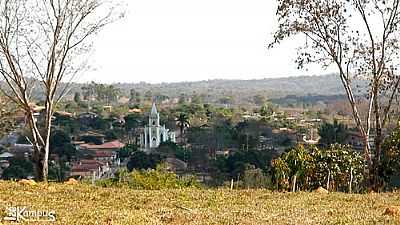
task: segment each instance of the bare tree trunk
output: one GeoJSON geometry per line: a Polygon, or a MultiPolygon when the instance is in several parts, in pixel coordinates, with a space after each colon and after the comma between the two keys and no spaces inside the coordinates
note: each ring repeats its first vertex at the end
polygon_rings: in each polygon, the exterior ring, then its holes
{"type": "Polygon", "coordinates": [[[292,192],[296,192],[296,185],[297,179],[297,175],[294,175],[292,183],[292,192]]]}
{"type": "Polygon", "coordinates": [[[350,170],[350,174],[349,189],[349,193],[351,194],[352,193],[352,189],[353,175],[353,169],[351,166],[350,170]]]}
{"type": "Polygon", "coordinates": [[[84,66],[78,59],[84,53],[90,50],[90,37],[94,35],[105,26],[119,18],[114,18],[115,3],[99,0],[69,0],[67,1],[0,1],[0,8],[0,55],[0,75],[6,87],[0,89],[4,94],[18,105],[26,114],[29,127],[32,134],[32,140],[30,140],[34,150],[35,171],[38,181],[47,181],[51,126],[54,107],[66,93],[71,81],[84,66]],[[37,80],[42,88],[46,101],[44,124],[39,124],[34,116],[31,108],[32,100],[31,92],[35,83],[37,80]],[[61,90],[60,83],[65,81],[65,87],[61,90]]]}
{"type": "Polygon", "coordinates": [[[365,161],[369,164],[364,174],[369,179],[371,187],[379,183],[378,171],[381,161],[383,135],[382,130],[386,128],[390,115],[393,102],[398,96],[400,81],[399,75],[397,70],[400,60],[398,53],[399,48],[397,35],[400,30],[400,0],[386,1],[368,1],[362,0],[346,1],[342,0],[320,1],[308,1],[289,0],[285,1],[278,1],[278,8],[277,12],[279,27],[274,36],[275,40],[269,45],[271,47],[292,36],[299,34],[306,35],[306,47],[302,47],[297,61],[300,68],[309,63],[322,63],[324,67],[334,63],[338,66],[340,78],[347,95],[351,107],[354,120],[363,139],[365,161]],[[369,104],[366,116],[360,115],[357,98],[363,96],[365,90],[369,92],[367,99],[369,104]],[[368,82],[368,88],[361,87],[359,93],[353,92],[353,78],[368,82]],[[372,151],[369,141],[372,128],[375,132],[375,147],[372,151]],[[358,16],[359,23],[354,23],[353,19],[349,19],[354,13],[354,9],[358,16]],[[308,47],[307,40],[312,40],[312,44],[308,47]],[[360,25],[365,25],[364,29],[359,30],[360,25]]]}
{"type": "Polygon", "coordinates": [[[326,188],[329,192],[330,183],[330,179],[331,173],[329,169],[328,172],[328,176],[327,181],[326,188]]]}
{"type": "Polygon", "coordinates": [[[43,166],[42,170],[43,176],[42,175],[43,180],[41,181],[47,182],[48,170],[48,163],[50,147],[50,141],[51,131],[53,112],[53,100],[52,102],[49,98],[48,101],[46,103],[46,114],[45,139],[45,143],[43,147],[43,154],[44,152],[43,159],[43,166]]]}
{"type": "Polygon", "coordinates": [[[34,166],[35,177],[37,181],[39,181],[43,179],[42,174],[42,161],[39,159],[43,158],[41,156],[41,149],[39,148],[34,148],[33,156],[34,166]]]}
{"type": "MultiPolygon", "coordinates": [[[[336,63],[339,69],[340,73],[340,78],[342,82],[342,84],[345,89],[347,97],[352,109],[352,114],[354,119],[356,123],[356,125],[361,135],[363,136],[364,140],[364,154],[365,160],[369,163],[367,164],[371,167],[373,163],[370,156],[369,134],[369,132],[370,128],[369,123],[371,115],[369,112],[366,119],[368,121],[367,124],[367,128],[365,129],[361,119],[353,92],[351,86],[350,82],[348,78],[349,74],[345,73],[342,66],[339,61],[336,60],[336,63]]],[[[368,111],[371,112],[371,108],[368,111]]]]}

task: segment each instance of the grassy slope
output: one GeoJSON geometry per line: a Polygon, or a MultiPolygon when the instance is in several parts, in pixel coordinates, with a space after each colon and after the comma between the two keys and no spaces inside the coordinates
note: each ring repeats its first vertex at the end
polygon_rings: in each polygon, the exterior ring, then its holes
{"type": "Polygon", "coordinates": [[[48,186],[41,185],[34,187],[30,187],[15,183],[0,182],[0,215],[2,219],[5,215],[5,206],[28,206],[32,209],[54,209],[57,214],[57,224],[81,225],[86,224],[213,224],[307,224],[397,224],[398,218],[382,215],[386,207],[390,205],[400,205],[400,194],[390,193],[384,194],[352,195],[337,193],[325,194],[307,193],[276,193],[264,190],[244,190],[240,191],[218,190],[181,190],[141,191],[126,189],[101,188],[84,185],[70,186],[59,184],[52,184],[48,186]]]}

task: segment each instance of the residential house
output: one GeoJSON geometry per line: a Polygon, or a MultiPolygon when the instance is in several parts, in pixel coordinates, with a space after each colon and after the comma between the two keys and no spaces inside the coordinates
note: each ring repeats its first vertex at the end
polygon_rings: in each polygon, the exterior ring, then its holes
{"type": "Polygon", "coordinates": [[[96,113],[88,112],[87,113],[83,113],[79,115],[78,114],[78,119],[81,124],[87,126],[91,126],[96,123],[96,122],[99,118],[99,117],[96,113]]]}
{"type": "Polygon", "coordinates": [[[7,152],[2,152],[4,153],[0,154],[0,160],[9,160],[13,158],[14,158],[14,154],[7,152]]]}
{"type": "Polygon", "coordinates": [[[92,154],[93,159],[97,161],[99,161],[105,163],[111,163],[115,161],[117,157],[117,153],[113,151],[93,151],[92,154]]]}
{"type": "Polygon", "coordinates": [[[97,179],[100,178],[110,170],[110,168],[108,164],[107,163],[103,163],[96,160],[81,160],[77,162],[72,164],[72,166],[70,176],[77,176],[82,178],[93,177],[97,179]]]}
{"type": "Polygon", "coordinates": [[[80,145],[80,149],[86,150],[99,151],[117,151],[124,147],[126,145],[118,140],[113,140],[115,141],[106,142],[102,144],[96,145],[98,144],[86,144],[88,143],[82,144],[80,145]]]}
{"type": "Polygon", "coordinates": [[[94,144],[87,144],[87,143],[79,145],[79,149],[85,152],[87,156],[95,160],[105,163],[112,164],[116,163],[117,155],[119,150],[126,146],[126,145],[118,140],[113,140],[115,141],[108,142],[101,144],[98,145],[94,144]]]}
{"type": "Polygon", "coordinates": [[[8,152],[3,152],[5,153],[0,154],[0,170],[2,170],[10,166],[10,161],[13,157],[14,159],[14,154],[12,154],[8,152]]]}
{"type": "Polygon", "coordinates": [[[32,155],[34,150],[33,149],[33,145],[29,144],[14,144],[16,145],[11,146],[9,151],[10,151],[11,155],[12,154],[17,158],[30,158],[32,155]]]}

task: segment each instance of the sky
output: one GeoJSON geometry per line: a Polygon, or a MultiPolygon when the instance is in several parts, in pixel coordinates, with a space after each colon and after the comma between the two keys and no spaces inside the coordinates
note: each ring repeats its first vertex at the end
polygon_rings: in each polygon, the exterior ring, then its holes
{"type": "Polygon", "coordinates": [[[296,48],[303,43],[295,39],[283,43],[274,49],[267,49],[268,43],[272,41],[272,36],[277,24],[275,15],[276,5],[273,0],[142,0],[126,0],[126,17],[107,27],[95,38],[94,50],[89,61],[92,69],[77,81],[86,82],[91,81],[111,83],[122,82],[147,82],[151,83],[193,81],[213,79],[257,79],[283,77],[303,75],[318,75],[328,73],[317,66],[310,67],[306,70],[297,70],[295,62],[296,54],[296,48]]]}

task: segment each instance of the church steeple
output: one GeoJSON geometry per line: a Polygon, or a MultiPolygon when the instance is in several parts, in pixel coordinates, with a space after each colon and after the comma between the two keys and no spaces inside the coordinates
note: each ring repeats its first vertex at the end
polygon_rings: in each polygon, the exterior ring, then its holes
{"type": "Polygon", "coordinates": [[[156,106],[156,103],[154,99],[153,101],[151,111],[151,113],[149,114],[153,115],[157,115],[158,114],[156,106]]]}
{"type": "Polygon", "coordinates": [[[152,104],[151,113],[150,111],[149,120],[149,125],[152,126],[158,126],[160,125],[159,120],[159,114],[156,107],[156,104],[155,99],[152,104]]]}

